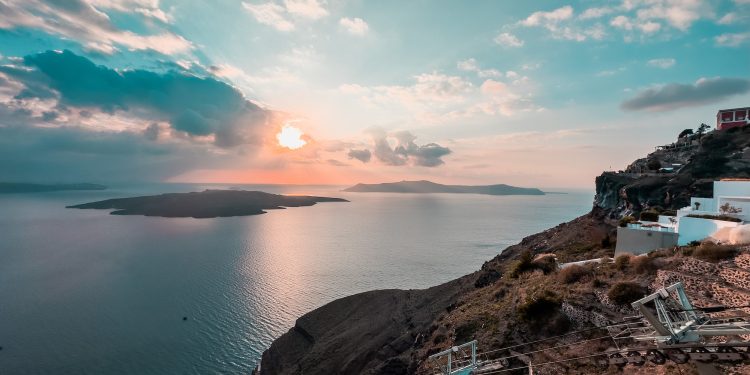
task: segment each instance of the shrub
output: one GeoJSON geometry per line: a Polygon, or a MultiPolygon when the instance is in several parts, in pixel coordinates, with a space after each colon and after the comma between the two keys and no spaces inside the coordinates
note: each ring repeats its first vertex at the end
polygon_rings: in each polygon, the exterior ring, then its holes
{"type": "Polygon", "coordinates": [[[635,272],[639,274],[650,273],[654,273],[658,268],[657,262],[656,258],[649,256],[637,256],[630,259],[630,264],[635,272]]]}
{"type": "Polygon", "coordinates": [[[626,255],[621,255],[615,258],[614,264],[616,269],[623,271],[629,267],[631,255],[625,254],[626,255]]]}
{"type": "Polygon", "coordinates": [[[557,311],[561,305],[561,300],[556,293],[546,289],[542,290],[527,296],[525,301],[517,307],[517,311],[520,317],[525,320],[530,322],[539,321],[557,311]]]}
{"type": "Polygon", "coordinates": [[[445,341],[446,337],[444,334],[438,334],[434,336],[432,341],[434,345],[435,344],[439,344],[445,341]]]}
{"type": "Polygon", "coordinates": [[[603,249],[607,249],[612,247],[612,242],[608,233],[601,241],[601,246],[603,249]]]}
{"type": "Polygon", "coordinates": [[[574,264],[564,268],[559,272],[558,277],[560,281],[566,284],[570,284],[578,281],[585,276],[589,275],[591,273],[589,269],[580,265],[574,264]]]}
{"type": "Polygon", "coordinates": [[[706,215],[690,214],[685,216],[688,216],[686,217],[700,218],[713,220],[717,220],[733,222],[741,222],[742,220],[737,218],[725,215],[706,215]]]}
{"type": "Polygon", "coordinates": [[[594,278],[592,281],[592,287],[597,288],[602,287],[606,285],[603,281],[597,278],[594,278]]]}
{"type": "Polygon", "coordinates": [[[524,250],[521,254],[518,260],[517,260],[511,264],[508,270],[509,275],[513,278],[517,278],[519,276],[523,273],[529,271],[532,267],[533,256],[529,250],[524,250]]]}
{"type": "Polygon", "coordinates": [[[660,169],[661,167],[661,163],[658,159],[654,158],[647,161],[646,167],[650,170],[655,171],[660,169]]]}
{"type": "Polygon", "coordinates": [[[735,247],[728,245],[720,245],[708,242],[706,242],[692,252],[692,256],[693,256],[702,260],[715,263],[727,259],[731,258],[736,255],[737,251],[735,247]]]}
{"type": "Polygon", "coordinates": [[[494,269],[486,269],[482,270],[480,275],[477,279],[474,284],[475,288],[482,288],[486,286],[490,285],[494,283],[502,277],[501,273],[494,269]]]}
{"type": "Polygon", "coordinates": [[[640,220],[647,221],[655,222],[659,220],[659,215],[657,212],[653,211],[644,211],[640,213],[640,220]]]}
{"type": "Polygon", "coordinates": [[[467,342],[473,339],[475,333],[479,328],[480,324],[476,321],[470,321],[472,322],[465,323],[456,327],[455,330],[455,342],[461,342],[459,343],[467,342]]]}
{"type": "Polygon", "coordinates": [[[692,241],[690,241],[687,246],[694,247],[700,246],[701,244],[701,242],[696,240],[692,241]]]}
{"type": "Polygon", "coordinates": [[[636,221],[636,219],[632,216],[628,216],[630,215],[622,217],[619,221],[619,226],[622,227],[626,227],[627,225],[628,224],[636,221]]]}
{"type": "Polygon", "coordinates": [[[641,298],[646,294],[646,289],[639,284],[634,282],[619,282],[611,287],[607,295],[612,302],[619,305],[627,305],[641,298]]]}
{"type": "Polygon", "coordinates": [[[548,274],[553,272],[558,269],[556,260],[554,256],[544,256],[539,258],[532,261],[532,268],[542,270],[544,274],[548,274]]]}

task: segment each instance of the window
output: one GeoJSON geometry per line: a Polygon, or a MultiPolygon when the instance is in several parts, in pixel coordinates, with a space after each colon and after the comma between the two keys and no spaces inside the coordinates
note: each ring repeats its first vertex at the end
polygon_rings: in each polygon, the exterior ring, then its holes
{"type": "Polygon", "coordinates": [[[736,111],[735,114],[735,119],[739,121],[741,120],[745,120],[746,118],[746,111],[744,110],[740,111],[736,111]]]}
{"type": "Polygon", "coordinates": [[[731,121],[733,120],[733,112],[729,111],[730,112],[722,112],[721,115],[721,120],[722,122],[731,121]]]}

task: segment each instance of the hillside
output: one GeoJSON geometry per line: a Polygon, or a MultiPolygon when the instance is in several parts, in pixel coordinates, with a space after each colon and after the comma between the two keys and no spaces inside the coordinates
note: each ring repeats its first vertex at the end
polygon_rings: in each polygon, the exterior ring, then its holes
{"type": "MultiPolygon", "coordinates": [[[[730,131],[709,133],[683,157],[687,162],[675,174],[605,172],[596,179],[596,198],[591,211],[585,215],[524,239],[485,263],[479,271],[430,289],[405,291],[375,291],[344,298],[310,312],[298,320],[294,328],[275,341],[262,357],[261,374],[320,374],[343,373],[383,374],[429,374],[426,359],[430,354],[477,338],[482,352],[618,320],[632,312],[626,306],[613,303],[607,295],[610,288],[623,281],[635,282],[644,294],[679,280],[685,281],[690,296],[699,307],[720,303],[734,305],[750,303],[750,255],[747,248],[725,250],[727,259],[705,259],[702,248],[686,248],[657,252],[650,256],[585,267],[574,277],[555,270],[546,254],[554,254],[561,263],[613,255],[616,238],[616,222],[622,215],[636,213],[646,209],[667,210],[686,206],[691,195],[711,196],[713,179],[725,177],[750,177],[750,127],[730,131]]],[[[610,343],[592,342],[586,345],[564,348],[533,357],[535,363],[553,358],[564,358],[605,349],[610,343]]],[[[568,364],[535,368],[535,373],[549,374],[562,372],[587,373],[603,371],[584,363],[568,364]]],[[[623,369],[627,373],[647,373],[675,371],[675,365],[669,364],[658,368],[629,366],[623,369]]],[[[687,363],[678,370],[690,374],[695,367],[687,363]]],[[[557,341],[554,345],[565,345],[571,341],[557,341]]],[[[732,368],[738,374],[744,368],[732,368]]]]}
{"type": "Polygon", "coordinates": [[[470,194],[499,195],[544,195],[544,192],[535,188],[526,188],[518,187],[502,184],[477,186],[457,185],[445,185],[436,183],[429,181],[421,180],[423,181],[403,181],[391,183],[369,184],[358,184],[343,190],[347,192],[374,192],[407,193],[424,194],[433,193],[470,194]]]}

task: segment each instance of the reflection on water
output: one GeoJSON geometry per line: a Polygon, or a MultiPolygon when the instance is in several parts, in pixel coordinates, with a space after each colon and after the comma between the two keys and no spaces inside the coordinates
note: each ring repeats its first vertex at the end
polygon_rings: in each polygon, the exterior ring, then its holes
{"type": "Polygon", "coordinates": [[[523,237],[584,213],[591,204],[590,192],[541,196],[417,195],[341,193],[330,187],[266,186],[254,188],[272,192],[344,197],[351,203],[324,203],[309,207],[274,210],[265,215],[218,219],[162,218],[108,215],[106,211],[64,209],[67,205],[108,198],[162,192],[201,190],[209,186],[183,185],[158,185],[98,192],[71,192],[0,196],[0,347],[0,373],[116,373],[120,374],[236,372],[249,372],[270,342],[291,327],[295,319],[310,310],[336,298],[371,289],[388,288],[425,288],[477,270],[483,262],[523,237]]]}

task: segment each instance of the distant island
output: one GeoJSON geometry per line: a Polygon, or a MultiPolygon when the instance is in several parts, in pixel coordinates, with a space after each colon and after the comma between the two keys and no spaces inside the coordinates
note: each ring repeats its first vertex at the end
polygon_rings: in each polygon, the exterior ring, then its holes
{"type": "Polygon", "coordinates": [[[117,215],[137,215],[167,217],[182,217],[205,218],[241,216],[264,214],[268,209],[282,209],[286,207],[292,207],[311,206],[319,202],[349,202],[345,199],[337,198],[306,196],[291,196],[272,194],[259,191],[229,190],[206,190],[202,192],[175,193],[127,198],[112,199],[70,206],[66,208],[91,209],[115,209],[110,214],[117,215]]]}
{"type": "Polygon", "coordinates": [[[101,185],[88,183],[66,184],[47,184],[25,183],[18,183],[0,182],[0,194],[23,193],[51,192],[56,191],[87,190],[104,190],[108,187],[101,185]]]}
{"type": "Polygon", "coordinates": [[[358,184],[343,190],[346,192],[382,192],[405,193],[445,193],[468,194],[501,195],[544,195],[544,192],[536,188],[525,188],[512,186],[503,184],[476,186],[454,185],[443,185],[429,181],[423,180],[421,181],[404,181],[391,183],[369,184],[358,184]]]}

